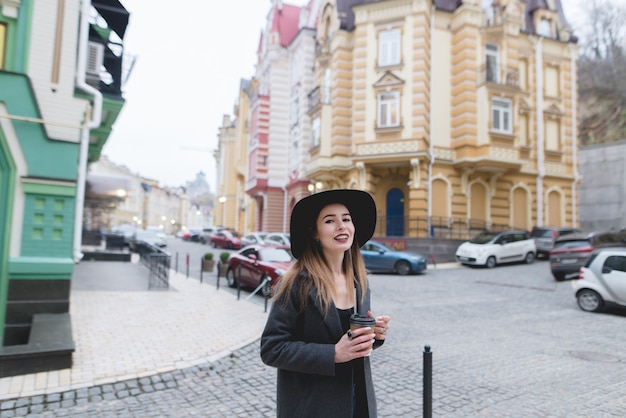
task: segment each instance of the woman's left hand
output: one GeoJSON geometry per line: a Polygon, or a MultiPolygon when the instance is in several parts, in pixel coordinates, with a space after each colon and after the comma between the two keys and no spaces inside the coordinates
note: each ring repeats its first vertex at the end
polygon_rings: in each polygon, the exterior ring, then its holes
{"type": "Polygon", "coordinates": [[[390,316],[381,316],[375,317],[371,311],[368,311],[368,316],[375,319],[376,323],[374,330],[376,340],[385,340],[389,327],[390,316]]]}

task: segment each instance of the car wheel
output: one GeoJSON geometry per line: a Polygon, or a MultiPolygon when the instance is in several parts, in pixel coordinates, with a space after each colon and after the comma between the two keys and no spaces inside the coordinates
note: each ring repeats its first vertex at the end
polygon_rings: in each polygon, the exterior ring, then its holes
{"type": "Polygon", "coordinates": [[[560,273],[552,272],[553,276],[556,281],[562,281],[565,279],[565,275],[564,273],[560,273]]]}
{"type": "Polygon", "coordinates": [[[535,257],[534,253],[530,252],[526,255],[524,261],[526,264],[530,264],[534,262],[535,257]]]}
{"type": "Polygon", "coordinates": [[[229,269],[226,276],[227,278],[227,283],[229,287],[234,288],[237,286],[237,279],[236,279],[234,270],[230,269],[229,269]]]}
{"type": "Polygon", "coordinates": [[[578,292],[577,297],[577,301],[580,308],[585,311],[590,312],[597,312],[601,311],[604,305],[604,302],[601,296],[596,292],[590,289],[583,289],[578,292]]]}
{"type": "Polygon", "coordinates": [[[494,268],[496,265],[496,258],[493,256],[489,256],[487,260],[485,266],[488,268],[494,268]]]}
{"type": "Polygon", "coordinates": [[[399,274],[401,275],[405,275],[409,274],[411,270],[410,265],[407,261],[401,260],[396,263],[395,267],[395,271],[399,274]]]}
{"type": "Polygon", "coordinates": [[[216,242],[212,241],[211,242],[211,247],[213,248],[217,248],[216,242]]]}

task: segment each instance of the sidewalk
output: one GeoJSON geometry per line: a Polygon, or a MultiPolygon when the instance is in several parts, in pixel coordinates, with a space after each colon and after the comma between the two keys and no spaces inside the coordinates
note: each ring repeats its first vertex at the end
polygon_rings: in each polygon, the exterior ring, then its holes
{"type": "MultiPolygon", "coordinates": [[[[73,335],[76,347],[73,357],[73,367],[69,369],[10,377],[0,378],[0,400],[54,393],[129,380],[215,361],[260,338],[267,317],[262,308],[221,289],[216,289],[216,273],[205,274],[203,283],[170,270],[170,290],[148,290],[148,270],[139,263],[86,261],[76,265],[70,297],[70,307],[73,335]]],[[[222,280],[220,287],[227,284],[222,280]]]]}

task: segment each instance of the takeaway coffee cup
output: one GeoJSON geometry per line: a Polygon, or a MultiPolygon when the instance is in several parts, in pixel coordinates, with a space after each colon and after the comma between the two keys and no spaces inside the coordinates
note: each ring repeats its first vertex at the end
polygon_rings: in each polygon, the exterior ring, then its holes
{"type": "MultiPolygon", "coordinates": [[[[374,333],[375,319],[370,317],[358,314],[352,314],[350,318],[350,330],[352,331],[362,327],[370,327],[368,334],[374,333]]],[[[373,339],[372,342],[373,344],[373,339]]]]}

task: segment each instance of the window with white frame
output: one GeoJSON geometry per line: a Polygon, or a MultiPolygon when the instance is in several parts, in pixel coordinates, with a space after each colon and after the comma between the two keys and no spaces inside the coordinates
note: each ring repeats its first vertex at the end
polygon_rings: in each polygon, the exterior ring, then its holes
{"type": "Polygon", "coordinates": [[[400,96],[399,92],[385,92],[378,95],[378,128],[393,127],[397,127],[400,123],[400,96]]]}
{"type": "Polygon", "coordinates": [[[512,125],[511,121],[512,113],[512,105],[511,101],[507,99],[497,98],[492,98],[492,130],[496,132],[507,133],[511,134],[512,130],[512,125]]]}
{"type": "Polygon", "coordinates": [[[321,125],[321,121],[319,116],[313,119],[312,123],[311,136],[312,134],[311,141],[311,147],[318,147],[320,144],[320,137],[321,133],[320,131],[321,125]]]}
{"type": "Polygon", "coordinates": [[[383,66],[396,65],[400,63],[400,39],[401,33],[400,29],[394,29],[390,30],[386,30],[379,33],[379,41],[378,62],[379,66],[383,66]]]}

